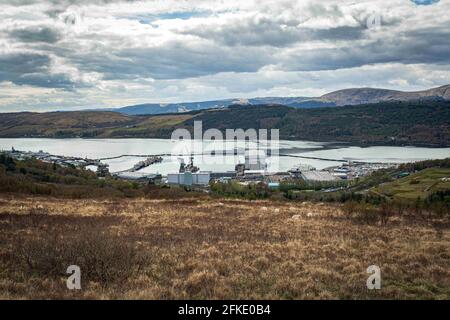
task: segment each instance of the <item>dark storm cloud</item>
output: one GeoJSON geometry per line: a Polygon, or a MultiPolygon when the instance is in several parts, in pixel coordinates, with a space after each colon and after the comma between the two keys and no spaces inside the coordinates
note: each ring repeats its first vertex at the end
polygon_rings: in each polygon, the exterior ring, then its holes
{"type": "Polygon", "coordinates": [[[61,37],[59,32],[48,27],[37,27],[32,27],[24,29],[19,29],[13,30],[9,33],[9,37],[16,38],[20,41],[27,42],[35,42],[56,43],[61,37]]]}
{"type": "Polygon", "coordinates": [[[304,50],[298,53],[294,54],[283,60],[280,64],[284,70],[306,71],[329,70],[357,67],[370,64],[385,63],[393,63],[414,64],[418,63],[433,64],[446,64],[450,63],[450,44],[448,40],[450,36],[450,32],[446,29],[429,29],[407,32],[401,34],[396,38],[382,39],[363,45],[352,45],[336,48],[325,48],[310,50],[304,50]]]}
{"type": "Polygon", "coordinates": [[[202,76],[222,72],[254,72],[270,62],[270,57],[264,49],[252,50],[253,49],[237,50],[212,46],[206,46],[200,47],[178,42],[174,42],[160,47],[150,48],[126,48],[115,51],[114,55],[92,54],[81,56],[75,56],[71,59],[78,65],[81,70],[98,72],[104,74],[104,79],[126,79],[141,78],[168,79],[179,79],[202,76]]]}
{"type": "Polygon", "coordinates": [[[199,28],[195,30],[185,31],[182,33],[195,35],[207,39],[212,40],[227,46],[268,46],[281,47],[299,42],[316,41],[327,41],[354,40],[362,38],[365,26],[345,26],[326,29],[299,28],[280,24],[273,21],[260,22],[256,24],[238,25],[240,24],[223,26],[216,29],[199,28]]]}
{"type": "Polygon", "coordinates": [[[40,54],[28,53],[11,53],[4,55],[0,55],[0,81],[14,81],[19,78],[23,75],[27,74],[38,73],[45,71],[48,67],[50,63],[50,60],[48,56],[40,54]]]}
{"type": "Polygon", "coordinates": [[[0,55],[0,82],[5,81],[9,81],[18,85],[30,85],[39,87],[58,88],[72,89],[74,85],[67,75],[61,74],[50,74],[48,70],[51,62],[50,58],[46,55],[29,53],[19,53],[15,54],[0,55]]]}
{"type": "Polygon", "coordinates": [[[65,74],[58,74],[38,73],[33,74],[25,74],[16,79],[13,83],[20,85],[28,85],[45,88],[62,88],[67,90],[71,90],[75,89],[75,83],[65,74]]]}

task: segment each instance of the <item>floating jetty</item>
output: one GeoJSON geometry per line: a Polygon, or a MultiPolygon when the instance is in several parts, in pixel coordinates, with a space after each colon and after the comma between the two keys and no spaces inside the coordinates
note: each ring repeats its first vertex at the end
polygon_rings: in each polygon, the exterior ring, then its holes
{"type": "Polygon", "coordinates": [[[159,156],[150,156],[145,160],[137,163],[128,171],[133,172],[140,170],[141,169],[157,163],[161,163],[163,160],[163,158],[159,156]]]}

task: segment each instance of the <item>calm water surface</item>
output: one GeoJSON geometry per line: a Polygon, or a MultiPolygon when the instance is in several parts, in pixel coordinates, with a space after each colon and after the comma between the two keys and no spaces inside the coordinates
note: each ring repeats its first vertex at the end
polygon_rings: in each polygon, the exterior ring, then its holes
{"type": "MultiPolygon", "coordinates": [[[[378,146],[362,148],[354,146],[342,145],[338,146],[327,143],[304,141],[280,141],[280,154],[290,156],[280,156],[279,170],[284,171],[300,164],[308,164],[320,169],[340,164],[332,160],[349,160],[370,162],[399,163],[450,157],[450,148],[397,147],[385,146],[378,146]],[[293,157],[291,156],[301,156],[322,159],[308,159],[293,157]]],[[[18,150],[25,151],[37,151],[41,150],[57,155],[97,158],[113,157],[121,155],[143,155],[170,154],[175,144],[169,139],[62,139],[19,138],[15,139],[0,139],[0,149],[9,150],[13,147],[18,150]]],[[[203,157],[199,155],[194,157],[195,164],[205,171],[223,171],[234,170],[234,166],[238,161],[243,162],[243,156],[235,159],[228,158],[223,161],[219,158],[209,156],[203,157]]],[[[177,172],[179,165],[178,157],[170,157],[164,157],[163,162],[143,169],[142,172],[166,174],[170,172],[177,172]]],[[[112,172],[128,169],[143,158],[129,156],[116,159],[105,160],[109,165],[112,172]]]]}

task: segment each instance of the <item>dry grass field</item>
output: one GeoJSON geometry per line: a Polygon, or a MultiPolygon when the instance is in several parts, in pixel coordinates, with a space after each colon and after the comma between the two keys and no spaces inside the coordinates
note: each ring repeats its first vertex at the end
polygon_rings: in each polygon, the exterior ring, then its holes
{"type": "Polygon", "coordinates": [[[0,200],[0,299],[67,299],[338,299],[450,299],[450,232],[448,220],[410,217],[394,217],[385,226],[378,222],[367,222],[349,217],[343,213],[338,205],[303,203],[211,199],[147,200],[143,199],[121,200],[78,200],[1,195],[0,200]],[[66,287],[66,267],[73,264],[80,265],[82,289],[70,291],[66,287]],[[382,286],[380,290],[367,290],[367,269],[371,264],[381,267],[382,286]]]}

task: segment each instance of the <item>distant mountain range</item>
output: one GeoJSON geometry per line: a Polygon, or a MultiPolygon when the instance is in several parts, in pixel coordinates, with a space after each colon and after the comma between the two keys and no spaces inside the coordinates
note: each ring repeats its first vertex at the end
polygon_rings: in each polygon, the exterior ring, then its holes
{"type": "Polygon", "coordinates": [[[298,108],[307,108],[329,107],[351,105],[367,104],[390,101],[437,100],[450,100],[450,85],[443,86],[422,91],[410,92],[383,89],[369,88],[354,88],[335,91],[316,98],[306,97],[269,97],[246,99],[230,99],[207,101],[164,104],[142,104],[107,110],[113,111],[128,115],[144,115],[174,113],[182,113],[199,110],[224,108],[230,105],[283,105],[298,108]]]}
{"type": "MultiPolygon", "coordinates": [[[[154,114],[181,113],[209,109],[216,109],[225,108],[231,105],[271,105],[275,104],[288,106],[309,108],[327,106],[333,106],[335,105],[325,102],[311,100],[311,98],[301,97],[267,97],[265,98],[239,99],[230,99],[207,101],[164,104],[144,104],[136,105],[113,109],[106,109],[109,111],[114,111],[129,115],[149,115],[154,114]]],[[[104,111],[104,109],[99,109],[99,111],[104,111]]]]}

